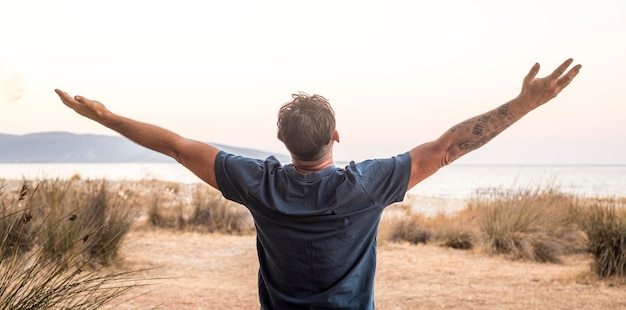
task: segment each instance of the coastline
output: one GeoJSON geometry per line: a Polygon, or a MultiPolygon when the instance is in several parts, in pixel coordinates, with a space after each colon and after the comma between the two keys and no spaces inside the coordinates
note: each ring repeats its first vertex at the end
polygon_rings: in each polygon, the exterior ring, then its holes
{"type": "MultiPolygon", "coordinates": [[[[551,187],[568,194],[591,197],[615,197],[626,196],[626,165],[601,166],[597,165],[582,165],[578,166],[564,165],[545,166],[541,165],[526,166],[520,165],[452,165],[443,168],[413,188],[408,192],[409,196],[452,199],[469,199],[479,192],[507,191],[528,188],[533,189],[551,187]]],[[[111,181],[131,181],[156,180],[186,184],[203,184],[200,180],[184,167],[176,163],[93,163],[89,164],[63,163],[44,163],[16,164],[0,163],[0,179],[38,179],[53,178],[68,179],[74,177],[85,179],[105,179],[111,181]]]]}
{"type": "MultiPolygon", "coordinates": [[[[34,170],[30,171],[22,178],[12,173],[0,170],[0,185],[6,186],[8,190],[20,187],[24,180],[32,184],[46,180],[65,180],[74,179],[86,182],[104,180],[114,191],[136,191],[135,195],[148,197],[158,194],[172,192],[169,199],[182,201],[186,201],[193,194],[193,190],[198,187],[210,187],[188,171],[177,165],[166,164],[148,165],[151,169],[164,168],[158,176],[142,166],[131,164],[120,165],[116,164],[104,165],[99,163],[88,167],[96,173],[75,173],[71,170],[65,168],[61,173],[48,170],[47,173],[34,170]],[[115,169],[103,170],[103,167],[115,167],[115,169]],[[123,170],[131,166],[134,170],[123,170]]],[[[500,183],[499,186],[475,184],[471,186],[466,186],[473,181],[462,175],[450,174],[434,175],[406,193],[405,199],[398,204],[410,205],[413,212],[429,216],[435,216],[441,213],[448,214],[464,209],[468,201],[472,198],[495,193],[503,193],[529,189],[534,190],[548,188],[552,188],[567,194],[584,198],[614,198],[626,200],[626,171],[623,177],[625,191],[611,190],[615,194],[588,194],[589,190],[583,191],[576,188],[567,188],[563,192],[561,187],[553,181],[547,181],[543,178],[522,186],[520,182],[509,183],[498,180],[490,184],[500,183]],[[453,192],[456,185],[461,188],[453,192]]],[[[62,166],[70,168],[70,164],[62,166]]],[[[507,170],[513,169],[507,166],[507,170]]]]}

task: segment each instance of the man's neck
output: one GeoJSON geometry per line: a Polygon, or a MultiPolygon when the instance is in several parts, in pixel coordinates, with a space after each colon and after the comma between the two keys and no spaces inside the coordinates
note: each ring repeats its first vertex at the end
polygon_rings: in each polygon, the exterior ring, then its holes
{"type": "Polygon", "coordinates": [[[327,156],[321,160],[315,161],[301,161],[296,159],[292,157],[292,161],[294,166],[299,173],[306,174],[313,173],[334,165],[334,162],[332,156],[327,156]]]}

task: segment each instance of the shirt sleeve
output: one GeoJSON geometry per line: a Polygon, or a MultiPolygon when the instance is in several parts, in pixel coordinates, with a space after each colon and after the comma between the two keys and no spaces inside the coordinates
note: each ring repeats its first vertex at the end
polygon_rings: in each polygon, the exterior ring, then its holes
{"type": "Polygon", "coordinates": [[[250,194],[255,192],[265,180],[266,174],[273,174],[275,170],[280,169],[281,163],[273,155],[263,160],[234,155],[220,150],[216,158],[215,165],[216,180],[218,187],[224,197],[235,202],[246,205],[246,200],[249,198],[250,194]]]}
{"type": "Polygon", "coordinates": [[[261,178],[257,177],[263,172],[263,165],[260,161],[245,157],[234,155],[220,150],[216,158],[215,165],[216,180],[219,188],[225,198],[244,205],[244,203],[250,189],[257,186],[256,182],[261,178]]]}
{"type": "Polygon", "coordinates": [[[356,185],[361,187],[361,190],[368,195],[374,201],[382,205],[386,206],[403,200],[407,191],[411,168],[411,159],[408,152],[389,158],[372,160],[368,160],[358,163],[351,162],[346,168],[346,172],[356,185]]]}

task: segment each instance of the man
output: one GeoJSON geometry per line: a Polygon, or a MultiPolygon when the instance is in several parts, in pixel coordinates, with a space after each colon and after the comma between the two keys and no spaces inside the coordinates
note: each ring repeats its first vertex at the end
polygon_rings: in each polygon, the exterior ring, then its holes
{"type": "Polygon", "coordinates": [[[579,72],[581,65],[576,65],[565,74],[573,59],[568,59],[551,74],[543,78],[536,78],[540,64],[535,64],[523,81],[521,93],[514,99],[488,112],[465,121],[451,128],[436,140],[420,145],[405,153],[394,157],[348,164],[345,169],[334,167],[332,153],[333,143],[340,141],[335,126],[334,112],[324,97],[315,95],[295,94],[292,101],[281,107],[278,118],[278,138],[284,143],[291,155],[292,164],[283,165],[273,156],[264,160],[247,158],[225,153],[210,145],[184,138],[163,128],[129,119],[110,112],[101,103],[78,96],[73,98],[63,91],[56,90],[63,103],[80,114],[114,130],[143,146],[172,157],[189,169],[205,182],[222,192],[225,197],[246,206],[253,215],[257,233],[257,249],[260,266],[258,278],[261,309],[374,309],[373,288],[376,259],[376,234],[382,212],[386,206],[402,200],[408,190],[441,168],[467,153],[484,145],[527,113],[552,99],[566,87],[579,72]]]}

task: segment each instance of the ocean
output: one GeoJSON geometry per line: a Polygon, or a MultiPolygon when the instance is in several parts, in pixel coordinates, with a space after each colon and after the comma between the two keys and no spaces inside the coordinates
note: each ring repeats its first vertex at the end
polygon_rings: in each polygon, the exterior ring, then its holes
{"type": "MultiPolygon", "coordinates": [[[[439,199],[466,199],[480,191],[534,188],[541,186],[551,186],[563,192],[583,196],[626,197],[626,166],[506,166],[452,165],[442,169],[410,190],[408,194],[439,199]]],[[[0,179],[16,179],[69,178],[76,174],[85,179],[131,180],[154,179],[183,183],[197,183],[201,182],[197,177],[177,163],[100,163],[96,164],[72,163],[50,163],[14,164],[0,163],[0,179]]]]}

